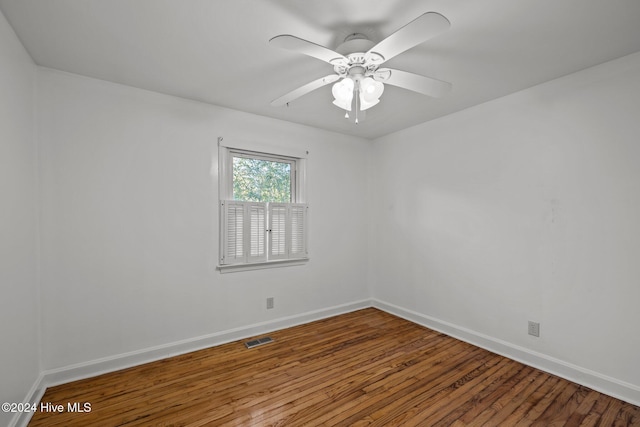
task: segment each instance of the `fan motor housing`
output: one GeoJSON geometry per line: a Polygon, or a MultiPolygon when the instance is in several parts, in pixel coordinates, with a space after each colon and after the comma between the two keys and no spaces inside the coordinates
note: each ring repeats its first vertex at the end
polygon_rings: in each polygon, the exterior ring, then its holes
{"type": "Polygon", "coordinates": [[[334,63],[334,71],[341,76],[368,75],[374,72],[379,66],[373,62],[378,62],[379,55],[374,53],[370,54],[372,58],[368,58],[366,53],[376,44],[368,39],[363,34],[357,33],[353,33],[345,38],[345,41],[336,48],[336,52],[340,53],[346,57],[348,61],[346,64],[341,60],[334,63]],[[374,58],[374,61],[369,60],[374,58]]]}
{"type": "Polygon", "coordinates": [[[361,34],[356,33],[347,37],[344,42],[339,45],[335,50],[337,52],[342,54],[346,56],[355,52],[366,52],[376,44],[361,34]]]}

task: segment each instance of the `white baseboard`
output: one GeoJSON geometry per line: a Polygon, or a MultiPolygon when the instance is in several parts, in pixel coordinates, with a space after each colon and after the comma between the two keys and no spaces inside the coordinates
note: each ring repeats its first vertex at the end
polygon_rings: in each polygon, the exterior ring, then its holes
{"type": "MultiPolygon", "coordinates": [[[[371,301],[367,299],[281,318],[185,340],[122,354],[42,372],[28,393],[24,401],[33,404],[38,404],[48,387],[83,379],[159,360],[166,358],[199,350],[303,324],[366,308],[371,307],[371,301]]],[[[8,427],[26,427],[33,414],[29,413],[16,414],[8,427]]]]}
{"type": "Polygon", "coordinates": [[[48,387],[83,379],[183,354],[223,344],[290,327],[295,326],[365,308],[371,307],[371,301],[367,299],[281,318],[193,338],[99,359],[60,368],[43,371],[44,383],[48,387]]]}
{"type": "MultiPolygon", "coordinates": [[[[22,403],[28,403],[31,405],[38,405],[46,389],[46,386],[44,382],[44,375],[40,374],[27,394],[27,396],[22,403]]],[[[16,413],[12,420],[11,420],[8,427],[26,427],[33,416],[33,412],[24,412],[20,413],[16,413]]]]}
{"type": "Polygon", "coordinates": [[[479,333],[475,331],[376,299],[372,299],[372,306],[386,312],[461,340],[522,363],[563,378],[640,407],[640,387],[563,361],[502,340],[479,333]]]}
{"type": "MultiPolygon", "coordinates": [[[[60,368],[44,371],[35,382],[24,401],[34,404],[39,403],[47,387],[91,377],[203,349],[323,319],[369,307],[373,307],[509,358],[558,376],[635,405],[640,407],[640,387],[636,386],[525,348],[407,309],[375,299],[367,299],[268,321],[194,338],[60,368]]],[[[8,427],[26,427],[32,414],[24,413],[16,415],[8,427]]]]}

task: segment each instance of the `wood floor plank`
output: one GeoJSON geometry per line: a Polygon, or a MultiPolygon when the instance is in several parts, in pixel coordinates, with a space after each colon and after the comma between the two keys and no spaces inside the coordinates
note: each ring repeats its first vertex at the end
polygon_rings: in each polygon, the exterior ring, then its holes
{"type": "Polygon", "coordinates": [[[600,421],[601,425],[616,425],[616,421],[619,413],[622,408],[622,402],[615,400],[611,400],[608,405],[602,416],[600,421]]]}
{"type": "Polygon", "coordinates": [[[610,402],[610,400],[603,395],[598,394],[595,402],[591,409],[584,418],[580,424],[580,427],[584,427],[599,426],[602,415],[606,409],[610,402]]]}
{"type": "Polygon", "coordinates": [[[505,376],[509,375],[513,372],[514,366],[508,359],[502,357],[496,365],[484,374],[471,381],[464,387],[460,387],[455,390],[448,396],[447,403],[435,405],[426,410],[423,407],[417,415],[407,422],[406,426],[448,426],[461,417],[462,413],[470,406],[473,406],[484,393],[495,384],[503,381],[505,376]]]}
{"type": "Polygon", "coordinates": [[[398,418],[403,416],[414,405],[427,399],[433,395],[445,391],[457,379],[482,365],[480,352],[468,351],[465,345],[465,351],[456,357],[439,361],[437,370],[422,371],[415,376],[420,380],[409,387],[394,391],[384,398],[379,405],[369,408],[370,416],[375,421],[373,425],[384,426],[399,421],[398,418]],[[435,375],[435,372],[440,372],[440,375],[435,375]]]}
{"type": "MultiPolygon", "coordinates": [[[[569,383],[558,378],[553,378],[552,381],[548,381],[532,395],[535,400],[535,404],[521,417],[517,423],[513,423],[511,424],[517,427],[524,427],[532,425],[551,404],[558,398],[569,383]],[[549,389],[545,389],[546,385],[551,383],[553,381],[553,384],[549,389]]],[[[511,417],[505,421],[511,422],[513,418],[511,417]]]]}
{"type": "MultiPolygon", "coordinates": [[[[404,393],[419,386],[413,386],[420,380],[416,377],[420,372],[428,370],[442,362],[442,356],[439,352],[429,356],[425,354],[417,364],[412,360],[407,360],[395,365],[395,369],[382,379],[376,381],[372,384],[363,384],[362,390],[366,393],[356,399],[334,399],[321,408],[313,408],[305,414],[301,414],[297,421],[302,422],[319,421],[323,422],[340,417],[345,422],[356,422],[361,415],[369,418],[373,407],[384,406],[399,393],[404,393]],[[349,417],[343,417],[345,412],[353,414],[349,417]]],[[[462,343],[449,342],[446,349],[459,353],[459,358],[465,357],[464,353],[456,350],[463,348],[462,343]]],[[[360,383],[355,386],[360,388],[360,383]]]]}
{"type": "Polygon", "coordinates": [[[550,378],[539,371],[533,371],[526,378],[493,402],[491,406],[474,418],[467,421],[469,426],[499,425],[516,410],[520,411],[520,417],[532,403],[526,399],[542,384],[550,378]]]}
{"type": "Polygon", "coordinates": [[[585,387],[580,387],[580,391],[576,393],[577,395],[584,394],[584,398],[578,397],[579,400],[577,408],[564,411],[566,414],[564,425],[568,427],[579,427],[585,418],[594,406],[599,395],[600,394],[585,387]]]}
{"type": "MultiPolygon", "coordinates": [[[[463,365],[458,365],[458,369],[453,371],[456,378],[450,375],[442,375],[444,380],[427,391],[419,393],[413,393],[410,399],[401,398],[403,404],[400,410],[393,413],[388,413],[381,417],[376,419],[376,425],[385,426],[409,426],[421,421],[418,416],[423,410],[427,411],[427,416],[441,408],[441,406],[450,401],[451,397],[459,387],[465,386],[490,371],[493,366],[498,363],[498,357],[494,357],[487,361],[480,359],[474,359],[463,365]],[[446,396],[446,400],[442,398],[446,396]]],[[[383,412],[382,408],[377,412],[383,412]]]]}
{"type": "Polygon", "coordinates": [[[29,425],[53,427],[62,426],[132,427],[275,426],[491,426],[502,425],[565,426],[640,426],[640,408],[521,364],[375,309],[366,309],[271,333],[274,343],[247,350],[242,342],[234,342],[83,380],[48,388],[41,401],[65,405],[75,402],[90,402],[91,412],[35,413],[29,425]]]}
{"type": "Polygon", "coordinates": [[[499,402],[511,393],[517,392],[528,383],[526,381],[535,369],[521,364],[513,363],[512,366],[516,373],[511,377],[496,383],[492,389],[487,389],[487,395],[479,394],[473,397],[469,404],[458,409],[460,414],[456,421],[465,425],[470,423],[475,420],[479,423],[482,419],[481,414],[485,416],[492,414],[502,404],[499,402]]]}

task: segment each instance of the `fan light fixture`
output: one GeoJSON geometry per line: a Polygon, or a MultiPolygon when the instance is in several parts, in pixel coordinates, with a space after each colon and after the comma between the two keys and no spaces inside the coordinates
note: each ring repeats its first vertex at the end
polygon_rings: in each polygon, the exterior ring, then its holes
{"type": "Polygon", "coordinates": [[[332,89],[332,93],[335,99],[334,98],[333,104],[347,111],[351,111],[351,106],[353,98],[355,85],[353,80],[350,77],[346,77],[333,85],[332,89]]]}
{"type": "Polygon", "coordinates": [[[310,82],[270,102],[275,106],[288,106],[289,102],[326,85],[333,84],[332,91],[334,98],[333,104],[345,110],[347,119],[355,101],[355,123],[358,123],[358,112],[366,110],[378,104],[383,93],[385,83],[432,97],[442,97],[451,90],[451,83],[404,71],[380,67],[383,63],[400,54],[447,30],[450,26],[449,21],[437,12],[426,12],[376,44],[369,40],[364,34],[353,33],[346,37],[343,43],[333,50],[294,36],[285,34],[274,37],[269,41],[272,45],[319,59],[333,66],[335,72],[310,82]]]}
{"type": "Polygon", "coordinates": [[[334,99],[333,104],[346,111],[345,118],[349,118],[348,112],[352,110],[353,99],[356,98],[356,123],[358,122],[357,111],[364,111],[378,104],[381,96],[384,91],[384,87],[383,83],[376,81],[370,77],[363,77],[361,75],[353,77],[349,76],[344,78],[333,85],[332,92],[334,99]]]}
{"type": "Polygon", "coordinates": [[[384,84],[380,82],[376,81],[370,77],[366,77],[360,81],[360,88],[359,92],[361,105],[360,109],[363,111],[376,105],[379,101],[380,97],[384,91],[384,84]]]}

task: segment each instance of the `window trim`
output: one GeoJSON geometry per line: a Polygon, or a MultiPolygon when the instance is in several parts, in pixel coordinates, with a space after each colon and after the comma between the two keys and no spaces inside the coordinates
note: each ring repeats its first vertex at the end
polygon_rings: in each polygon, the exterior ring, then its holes
{"type": "Polygon", "coordinates": [[[307,163],[309,151],[305,149],[296,149],[272,145],[255,141],[229,140],[219,137],[218,140],[218,188],[219,200],[229,200],[233,199],[232,188],[231,150],[249,152],[275,157],[286,157],[296,159],[295,190],[296,194],[295,203],[309,203],[306,187],[307,175],[307,163]]]}
{"type": "Polygon", "coordinates": [[[308,204],[306,190],[306,167],[308,151],[274,146],[257,142],[227,141],[220,137],[218,141],[218,185],[220,225],[218,264],[216,268],[222,273],[299,265],[305,264],[309,259],[309,244],[308,231],[309,227],[308,212],[308,204]],[[304,246],[304,256],[296,258],[268,259],[256,261],[240,262],[228,264],[223,263],[225,237],[223,233],[225,229],[223,223],[224,219],[223,202],[232,201],[233,197],[233,172],[232,167],[233,157],[239,155],[240,157],[259,158],[271,161],[284,161],[292,163],[292,199],[290,205],[305,205],[304,246]]]}
{"type": "Polygon", "coordinates": [[[309,257],[304,258],[287,259],[275,260],[270,260],[261,262],[229,264],[219,265],[216,267],[222,274],[227,273],[265,269],[280,267],[284,267],[304,265],[309,261],[309,257]]]}

